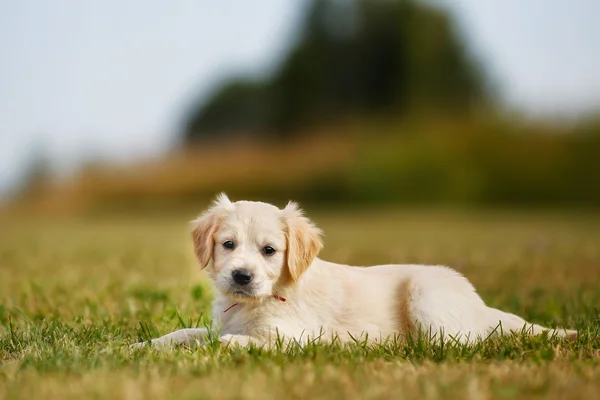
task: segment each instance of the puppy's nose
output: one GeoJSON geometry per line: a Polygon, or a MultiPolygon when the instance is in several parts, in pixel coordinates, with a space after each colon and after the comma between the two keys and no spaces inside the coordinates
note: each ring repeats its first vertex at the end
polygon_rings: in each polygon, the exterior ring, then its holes
{"type": "Polygon", "coordinates": [[[232,272],[232,276],[234,281],[238,284],[241,285],[245,285],[250,283],[253,277],[252,273],[246,270],[241,269],[237,269],[232,272]]]}

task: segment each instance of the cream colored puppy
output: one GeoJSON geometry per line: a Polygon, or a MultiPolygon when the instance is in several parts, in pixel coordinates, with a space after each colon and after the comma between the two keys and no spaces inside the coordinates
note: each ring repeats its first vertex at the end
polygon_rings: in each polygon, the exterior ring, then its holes
{"type": "MultiPolygon", "coordinates": [[[[246,346],[251,343],[262,346],[273,344],[277,338],[292,339],[300,343],[319,338],[327,340],[337,337],[341,340],[360,337],[370,340],[382,340],[394,335],[402,337],[424,333],[462,342],[475,341],[496,333],[525,330],[533,335],[548,331],[552,335],[576,337],[577,333],[571,330],[552,330],[530,323],[515,315],[486,306],[467,279],[452,269],[440,266],[406,265],[383,265],[365,268],[337,264],[321,260],[317,256],[322,247],[319,229],[304,216],[296,204],[291,202],[283,209],[261,202],[238,201],[233,203],[223,194],[218,196],[211,208],[194,222],[193,237],[195,253],[202,268],[206,270],[216,290],[213,312],[215,331],[220,331],[222,343],[246,346]]],[[[151,341],[155,347],[203,342],[208,332],[203,329],[182,329],[151,341]]]]}

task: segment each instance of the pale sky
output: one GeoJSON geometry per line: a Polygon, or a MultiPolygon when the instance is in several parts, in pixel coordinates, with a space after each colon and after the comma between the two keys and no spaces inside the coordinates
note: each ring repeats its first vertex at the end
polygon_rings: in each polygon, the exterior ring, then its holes
{"type": "MultiPolygon", "coordinates": [[[[36,151],[47,153],[59,171],[70,171],[83,160],[93,157],[107,160],[122,161],[163,152],[174,143],[183,112],[194,100],[206,95],[223,77],[234,71],[264,73],[273,66],[292,36],[305,1],[273,0],[191,0],[187,1],[111,0],[94,1],[66,0],[0,0],[0,194],[16,183],[25,166],[36,151]]],[[[496,80],[507,102],[533,115],[560,114],[569,116],[600,107],[600,0],[428,0],[448,8],[456,18],[467,41],[496,80]]]]}

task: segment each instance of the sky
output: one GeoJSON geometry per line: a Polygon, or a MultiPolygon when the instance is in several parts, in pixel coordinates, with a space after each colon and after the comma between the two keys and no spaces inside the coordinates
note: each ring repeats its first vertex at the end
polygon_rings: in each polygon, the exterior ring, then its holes
{"type": "MultiPolygon", "coordinates": [[[[277,63],[294,33],[307,0],[220,0],[156,1],[152,0],[104,1],[58,0],[50,1],[0,0],[0,197],[16,186],[34,155],[45,154],[58,174],[67,174],[88,159],[127,163],[135,158],[161,155],[175,144],[185,110],[208,95],[221,79],[235,73],[265,74],[277,63]]],[[[600,25],[596,22],[600,12],[600,0],[427,0],[449,10],[466,41],[492,77],[507,103],[532,116],[556,115],[573,116],[600,107],[600,25]]]]}

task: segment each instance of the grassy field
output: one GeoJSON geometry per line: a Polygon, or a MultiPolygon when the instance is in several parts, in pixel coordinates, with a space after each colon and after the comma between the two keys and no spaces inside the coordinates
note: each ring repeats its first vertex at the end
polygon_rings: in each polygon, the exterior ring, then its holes
{"type": "Polygon", "coordinates": [[[207,281],[195,265],[188,236],[188,214],[141,217],[27,219],[8,217],[0,225],[0,398],[68,399],[73,398],[147,399],[202,398],[280,399],[287,398],[425,398],[430,399],[595,398],[600,391],[600,216],[514,213],[455,213],[418,211],[325,213],[307,211],[326,233],[322,259],[359,265],[395,262],[449,264],[463,273],[473,282],[487,303],[519,314],[532,321],[552,326],[564,324],[582,331],[577,342],[562,342],[556,339],[515,337],[488,341],[476,347],[463,347],[418,341],[410,343],[397,342],[371,347],[362,343],[329,347],[315,345],[278,351],[218,349],[217,345],[194,351],[183,349],[159,353],[147,349],[137,352],[128,351],[126,344],[180,328],[203,323],[209,317],[211,294],[207,281]]]}

